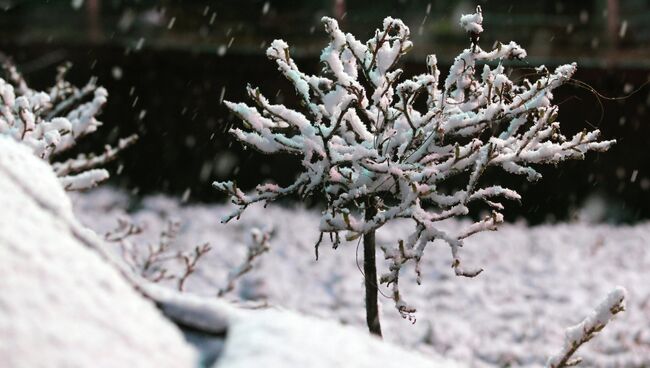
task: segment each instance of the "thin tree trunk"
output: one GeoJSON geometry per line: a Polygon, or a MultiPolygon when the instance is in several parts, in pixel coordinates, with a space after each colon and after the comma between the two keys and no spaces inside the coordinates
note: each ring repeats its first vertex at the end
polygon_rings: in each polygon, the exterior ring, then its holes
{"type": "MultiPolygon", "coordinates": [[[[364,248],[364,264],[365,286],[366,318],[368,327],[370,332],[380,337],[382,336],[378,306],[378,297],[377,276],[375,254],[375,230],[365,234],[363,238],[364,248]]],[[[372,204],[370,200],[366,200],[365,207],[365,217],[366,221],[372,219],[377,212],[376,208],[372,204]]]]}

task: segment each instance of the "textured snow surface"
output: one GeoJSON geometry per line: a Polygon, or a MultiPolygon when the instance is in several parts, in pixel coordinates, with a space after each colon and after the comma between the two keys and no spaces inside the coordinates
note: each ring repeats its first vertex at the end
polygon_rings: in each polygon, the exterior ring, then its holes
{"type": "MultiPolygon", "coordinates": [[[[413,269],[406,269],[401,275],[404,298],[418,309],[415,325],[401,318],[388,298],[381,298],[385,339],[432,357],[442,355],[473,367],[540,366],[562,346],[566,328],[582,321],[605,296],[619,284],[629,291],[626,312],[617,315],[601,334],[580,350],[578,355],[584,358],[583,366],[642,366],[650,364],[650,222],[629,226],[592,225],[576,223],[531,227],[521,224],[505,225],[497,232],[484,233],[467,240],[464,251],[466,264],[486,269],[479,277],[471,279],[454,277],[448,250],[442,243],[429,247],[422,261],[422,286],[416,286],[413,269]]],[[[316,211],[294,208],[251,206],[239,221],[223,225],[218,222],[232,207],[217,205],[181,205],[175,200],[161,196],[145,198],[129,216],[149,229],[139,238],[145,248],[147,241],[155,242],[167,218],[178,218],[182,223],[178,246],[190,248],[208,240],[214,248],[187,283],[188,290],[212,296],[225,284],[229,270],[239,265],[246,255],[245,243],[252,227],[274,230],[270,252],[264,255],[255,269],[242,279],[229,298],[249,300],[266,300],[271,304],[313,315],[337,319],[344,323],[364,329],[363,279],[356,262],[362,262],[362,251],[355,257],[357,243],[344,243],[336,251],[322,243],[318,262],[314,257],[319,215],[316,211]]],[[[123,215],[130,202],[124,193],[104,188],[76,196],[73,201],[81,220],[101,234],[116,227],[116,218],[123,215]]],[[[408,234],[411,224],[395,223],[384,227],[378,233],[378,242],[394,242],[408,234]]],[[[450,220],[443,228],[453,231],[469,224],[450,220]]],[[[380,271],[386,270],[379,253],[380,271]]]]}
{"type": "Polygon", "coordinates": [[[0,367],[190,367],[197,361],[196,353],[185,341],[180,331],[160,314],[153,304],[136,293],[115,270],[84,244],[74,220],[68,199],[48,165],[33,156],[29,149],[0,136],[0,206],[1,210],[0,233],[0,367]]]}
{"type": "Polygon", "coordinates": [[[234,322],[229,330],[224,352],[217,365],[218,368],[280,367],[321,368],[341,367],[372,368],[382,367],[387,368],[454,368],[462,366],[451,361],[447,361],[439,358],[433,361],[420,354],[407,352],[403,349],[394,345],[385,343],[371,336],[364,330],[348,326],[342,327],[337,326],[330,321],[312,317],[307,317],[294,313],[272,309],[268,309],[254,312],[234,322]]]}

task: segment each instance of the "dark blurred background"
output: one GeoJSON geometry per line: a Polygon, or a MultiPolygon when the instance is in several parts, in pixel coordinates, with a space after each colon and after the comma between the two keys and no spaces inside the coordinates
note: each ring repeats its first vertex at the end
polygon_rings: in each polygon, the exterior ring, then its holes
{"type": "Polygon", "coordinates": [[[74,64],[68,78],[80,86],[93,74],[110,93],[109,101],[101,117],[105,127],[81,143],[79,150],[100,150],[104,143],[137,131],[142,139],[110,166],[113,184],[138,194],[163,193],[182,195],[192,201],[212,201],[224,199],[209,186],[212,181],[233,178],[245,189],[267,179],[283,184],[291,182],[300,166],[295,158],[284,156],[264,156],[243,148],[224,133],[236,121],[220,103],[224,99],[243,101],[246,82],[260,87],[265,94],[289,106],[296,102],[293,90],[264,55],[265,48],[275,38],[283,38],[293,47],[292,54],[305,72],[316,73],[319,68],[318,57],[326,42],[319,19],[326,15],[338,18],[343,28],[366,40],[385,16],[401,17],[411,29],[414,47],[402,65],[408,75],[424,72],[424,57],[435,52],[444,71],[469,41],[458,25],[459,15],[472,12],[477,4],[482,5],[485,20],[481,46],[491,48],[495,41],[516,41],[529,51],[528,67],[543,63],[550,67],[577,60],[579,67],[577,77],[605,96],[628,98],[604,99],[587,90],[566,85],[556,93],[555,102],[561,104],[559,119],[566,134],[598,126],[606,139],[615,138],[619,142],[609,153],[589,155],[586,160],[540,169],[545,178],[533,184],[495,172],[485,179],[519,187],[524,198],[522,206],[512,205],[506,214],[509,221],[523,218],[532,223],[572,219],[580,216],[595,220],[630,222],[650,218],[650,86],[644,84],[650,80],[650,0],[534,1],[429,1],[403,0],[375,1],[314,0],[166,1],[76,0],[0,0],[0,52],[14,60],[33,88],[45,89],[52,84],[57,66],[68,60],[74,64]]]}

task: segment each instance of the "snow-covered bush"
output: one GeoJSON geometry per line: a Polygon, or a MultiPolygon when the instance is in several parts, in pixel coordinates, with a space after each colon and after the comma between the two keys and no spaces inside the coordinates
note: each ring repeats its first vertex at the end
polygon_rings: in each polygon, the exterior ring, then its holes
{"type": "Polygon", "coordinates": [[[134,135],[120,140],[115,147],[106,146],[102,154],[81,154],[74,158],[59,162],[55,160],[56,156],[74,147],[80,138],[96,131],[101,124],[96,118],[107,99],[108,94],[105,88],[96,85],[96,81],[93,77],[84,87],[78,88],[64,79],[70,65],[64,65],[59,68],[55,83],[47,92],[31,89],[13,64],[6,62],[3,66],[7,79],[0,78],[0,134],[8,135],[30,147],[35,155],[50,162],[55,172],[66,190],[78,190],[90,188],[109,177],[108,171],[95,168],[114,159],[120,151],[134,143],[137,137],[134,135]]]}
{"type": "Polygon", "coordinates": [[[614,140],[598,141],[599,131],[584,131],[568,138],[561,134],[557,106],[552,104],[553,90],[570,80],[576,69],[576,63],[562,65],[551,71],[540,65],[535,79],[511,80],[503,61],[525,59],[526,51],[514,42],[498,44],[488,52],[479,47],[479,37],[483,29],[481,8],[476,13],[462,16],[460,23],[470,35],[471,45],[456,57],[446,78],[441,81],[435,54],[426,58],[428,72],[400,81],[403,71],[398,67],[400,59],[412,46],[409,29],[401,20],[388,17],[370,40],[363,44],[351,34],[342,32],[334,19],[324,17],[323,22],[330,41],[319,57],[324,67],[320,75],[308,75],[300,71],[290,54],[290,47],[283,40],[275,40],[265,53],[293,85],[302,103],[299,110],[272,103],[257,88],[247,87],[252,104],[224,102],[243,121],[244,127],[229,130],[241,142],[267,154],[288,153],[301,157],[304,170],[290,186],[283,187],[273,184],[258,185],[253,194],[246,194],[232,182],[214,182],[214,187],[229,194],[238,209],[223,221],[238,217],[251,203],[272,201],[287,195],[325,195],[326,207],[322,214],[316,251],[326,233],[337,247],[342,232],[348,241],[364,237],[367,321],[372,332],[381,334],[376,304],[375,231],[393,219],[411,219],[414,224],[413,233],[393,245],[380,245],[389,264],[389,272],[380,277],[380,282],[391,288],[397,310],[404,318],[411,318],[416,309],[405,302],[400,293],[399,274],[404,265],[413,263],[420,283],[420,261],[428,244],[437,239],[447,243],[451,250],[450,265],[458,276],[477,276],[483,269],[465,265],[460,253],[464,239],[479,232],[496,229],[503,220],[501,200],[521,200],[516,190],[480,181],[483,174],[490,166],[535,181],[542,177],[533,167],[538,164],[555,164],[568,159],[582,159],[588,151],[606,151],[614,140]],[[492,209],[492,214],[456,233],[442,231],[437,223],[445,219],[468,215],[471,202],[483,202],[492,209]],[[462,186],[454,187],[449,179],[464,178],[462,186]]]}
{"type": "MultiPolygon", "coordinates": [[[[205,242],[187,249],[176,239],[182,224],[176,219],[168,219],[164,225],[154,226],[162,228],[155,241],[144,241],[140,235],[144,234],[147,226],[139,224],[128,217],[121,217],[117,219],[117,227],[104,234],[104,239],[107,243],[117,245],[120,256],[131,272],[152,283],[174,283],[178,291],[185,292],[185,284],[189,277],[196,273],[199,268],[199,264],[212,249],[210,243],[205,242]]],[[[264,231],[254,227],[250,231],[248,240],[246,244],[247,252],[241,263],[231,269],[223,286],[218,289],[217,295],[221,297],[233,290],[238,282],[244,275],[252,270],[258,258],[270,249],[269,242],[272,235],[272,231],[264,231]]]]}
{"type": "Polygon", "coordinates": [[[159,235],[158,242],[152,243],[140,244],[134,241],[132,237],[143,232],[143,227],[126,218],[119,218],[117,227],[113,230],[106,233],[104,239],[109,243],[113,243],[119,246],[122,259],[134,273],[147,280],[154,283],[165,281],[176,281],[177,289],[182,292],[188,278],[196,272],[198,263],[211,249],[209,242],[194,246],[191,251],[182,251],[178,250],[175,243],[180,227],[180,222],[173,220],[168,220],[159,235]]]}
{"type": "Polygon", "coordinates": [[[228,274],[226,285],[223,288],[219,289],[218,296],[222,296],[234,289],[236,283],[240,278],[253,269],[254,261],[270,249],[269,241],[271,236],[271,232],[266,232],[256,228],[251,229],[249,241],[247,244],[247,252],[246,257],[242,263],[231,270],[228,274]]]}

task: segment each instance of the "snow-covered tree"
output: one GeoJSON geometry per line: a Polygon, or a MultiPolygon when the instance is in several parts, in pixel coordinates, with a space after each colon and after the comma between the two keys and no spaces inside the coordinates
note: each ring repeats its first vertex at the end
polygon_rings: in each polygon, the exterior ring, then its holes
{"type": "Polygon", "coordinates": [[[599,141],[599,130],[583,131],[571,137],[561,135],[557,105],[552,104],[553,90],[571,79],[576,69],[576,63],[562,65],[551,71],[540,65],[534,79],[510,80],[504,61],[525,59],[526,51],[514,42],[496,44],[492,50],[485,51],[479,45],[483,17],[479,6],[476,13],[462,16],[459,23],[470,35],[470,46],[456,57],[446,78],[442,81],[435,54],[426,58],[427,73],[402,81],[399,60],[412,46],[409,29],[401,20],[388,17],[370,40],[363,44],[351,34],[341,31],[336,21],[325,16],[322,21],[331,40],[320,56],[323,68],[319,76],[302,73],[291,57],[289,45],[281,40],[275,40],[265,53],[293,85],[302,103],[299,110],[272,103],[257,88],[247,87],[252,104],[224,102],[244,122],[243,127],[229,130],[238,140],[264,153],[288,153],[301,157],[304,170],[287,188],[272,184],[260,184],[252,194],[246,194],[232,182],[214,182],[214,187],[229,194],[238,209],[222,220],[226,222],[238,217],[251,203],[272,201],[287,195],[324,195],[326,204],[321,219],[316,254],[324,235],[328,235],[336,248],[343,234],[348,241],[363,237],[367,320],[371,332],[381,335],[377,303],[377,281],[375,261],[375,231],[393,219],[410,219],[415,224],[411,235],[394,245],[380,244],[390,270],[378,280],[390,288],[397,309],[404,318],[411,318],[416,309],[404,301],[399,286],[400,269],[407,264],[414,263],[418,284],[421,280],[419,265],[428,244],[437,239],[447,242],[451,250],[450,265],[458,276],[474,277],[481,272],[481,268],[467,266],[460,253],[465,238],[482,231],[493,230],[503,221],[501,200],[519,201],[521,197],[515,190],[481,181],[482,175],[489,167],[536,181],[542,177],[534,167],[539,164],[555,164],[568,159],[582,159],[588,151],[606,151],[615,141],[599,141]],[[441,220],[468,215],[471,202],[483,202],[492,209],[492,214],[456,233],[443,232],[438,224],[441,220]],[[452,187],[459,179],[465,178],[461,187],[452,187]]]}
{"type": "Polygon", "coordinates": [[[50,162],[55,172],[66,190],[80,190],[92,187],[109,178],[108,170],[95,168],[116,158],[119,152],[134,143],[138,139],[135,135],[120,139],[116,147],[106,146],[102,154],[80,154],[76,157],[63,161],[55,161],[56,157],[75,146],[80,138],[97,130],[103,124],[96,119],[107,99],[108,93],[103,87],[97,86],[96,79],[92,78],[84,87],[79,88],[66,81],[65,76],[69,68],[69,64],[60,67],[54,85],[47,91],[39,91],[31,89],[13,64],[5,62],[3,66],[7,79],[0,78],[0,134],[10,136],[30,147],[35,155],[50,162]]]}

